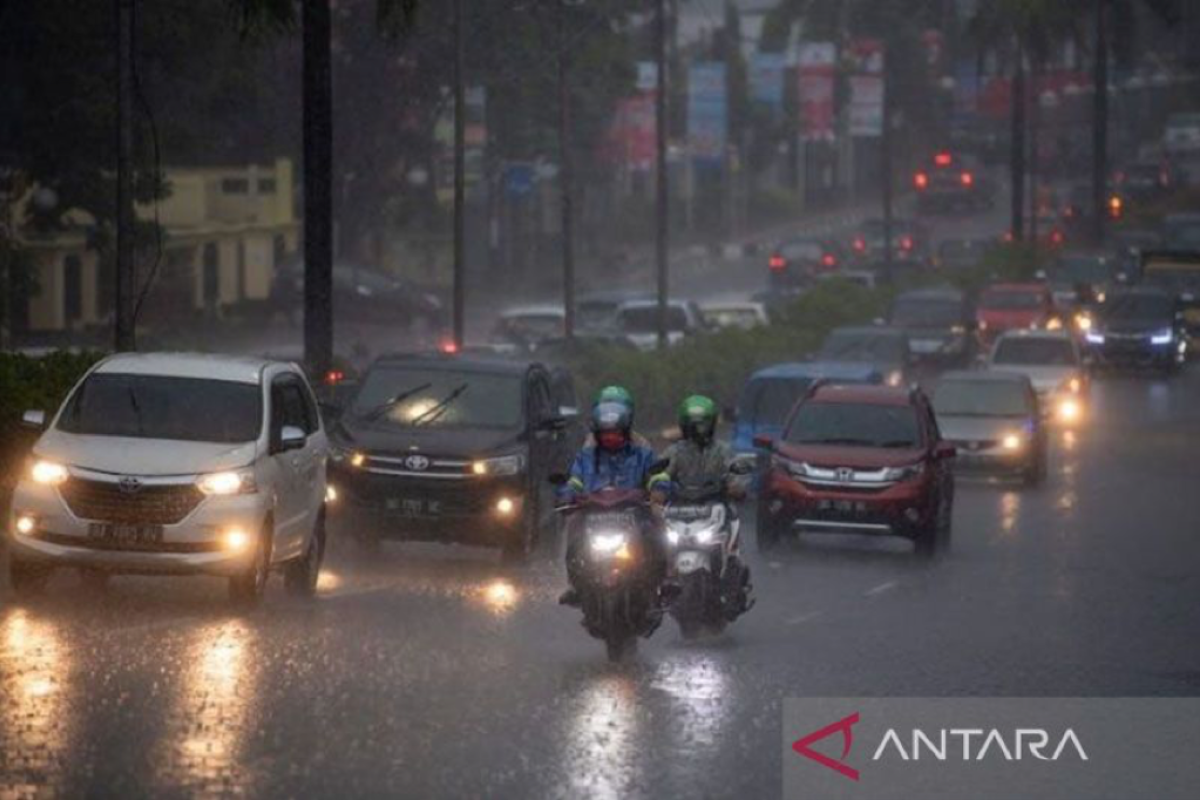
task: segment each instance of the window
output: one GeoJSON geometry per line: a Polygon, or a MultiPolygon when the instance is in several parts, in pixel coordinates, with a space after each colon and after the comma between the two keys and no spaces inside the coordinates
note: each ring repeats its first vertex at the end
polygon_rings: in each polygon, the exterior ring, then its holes
{"type": "Polygon", "coordinates": [[[312,433],[316,428],[314,419],[310,418],[310,411],[299,383],[293,378],[283,378],[276,381],[272,391],[272,435],[277,436],[284,427],[295,427],[307,433],[312,433]]]}
{"type": "Polygon", "coordinates": [[[258,181],[258,192],[261,194],[275,194],[277,187],[276,180],[272,178],[263,178],[258,181]]]}
{"type": "Polygon", "coordinates": [[[224,178],[221,183],[221,189],[224,194],[230,194],[243,195],[248,193],[249,189],[249,181],[244,178],[224,178]]]}
{"type": "Polygon", "coordinates": [[[786,435],[786,442],[804,444],[890,448],[913,448],[921,446],[921,430],[916,409],[907,405],[884,405],[860,403],[831,403],[809,402],[800,407],[786,435]]]}

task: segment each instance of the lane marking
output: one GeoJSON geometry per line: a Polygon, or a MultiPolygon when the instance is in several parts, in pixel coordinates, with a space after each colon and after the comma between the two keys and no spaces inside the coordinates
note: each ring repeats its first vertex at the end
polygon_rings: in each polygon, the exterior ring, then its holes
{"type": "Polygon", "coordinates": [[[896,588],[900,584],[895,579],[878,585],[867,590],[864,594],[864,596],[870,597],[878,595],[896,588]]]}
{"type": "Polygon", "coordinates": [[[818,610],[785,620],[785,623],[790,626],[798,625],[816,618],[822,616],[825,612],[818,610]]]}

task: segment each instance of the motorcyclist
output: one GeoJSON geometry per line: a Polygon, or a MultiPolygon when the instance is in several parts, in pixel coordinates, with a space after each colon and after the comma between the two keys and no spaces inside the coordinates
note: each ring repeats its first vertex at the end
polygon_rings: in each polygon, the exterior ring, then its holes
{"type": "MultiPolygon", "coordinates": [[[[569,504],[580,497],[605,488],[632,489],[647,488],[651,493],[652,502],[662,505],[669,491],[669,479],[663,474],[651,474],[651,467],[657,462],[652,448],[634,443],[632,429],[634,416],[632,403],[610,395],[610,399],[598,399],[591,412],[591,425],[594,442],[586,445],[576,456],[571,466],[568,480],[559,493],[560,500],[569,504]]],[[[578,549],[581,536],[578,526],[567,522],[567,571],[571,586],[560,598],[560,604],[577,605],[579,601],[575,578],[578,567],[578,549]]],[[[649,536],[648,540],[653,569],[665,571],[665,555],[660,536],[649,536]]]]}
{"type": "MultiPolygon", "coordinates": [[[[684,399],[679,408],[678,419],[682,438],[670,447],[664,456],[670,461],[665,471],[673,486],[685,493],[688,487],[718,486],[722,489],[730,514],[737,514],[733,503],[746,497],[746,487],[743,478],[733,472],[734,453],[726,443],[717,440],[715,436],[719,414],[715,402],[706,396],[694,395],[684,399]]],[[[730,557],[733,567],[728,572],[730,580],[729,588],[737,614],[747,610],[752,604],[750,593],[749,570],[740,557],[740,543],[735,540],[731,546],[730,557]]]]}

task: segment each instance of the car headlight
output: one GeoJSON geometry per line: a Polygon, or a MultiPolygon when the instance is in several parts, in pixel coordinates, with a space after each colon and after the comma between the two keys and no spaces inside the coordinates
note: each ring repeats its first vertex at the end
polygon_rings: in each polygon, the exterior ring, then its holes
{"type": "Polygon", "coordinates": [[[988,330],[988,323],[984,320],[979,320],[977,326],[978,331],[982,332],[988,330]]]}
{"type": "Polygon", "coordinates": [[[1057,408],[1058,416],[1063,422],[1072,422],[1078,419],[1082,413],[1082,409],[1078,401],[1073,398],[1065,398],[1059,403],[1057,408]]]}
{"type": "Polygon", "coordinates": [[[1152,335],[1151,340],[1151,344],[1160,346],[1172,344],[1174,338],[1174,331],[1171,329],[1165,329],[1152,335]]]}
{"type": "Polygon", "coordinates": [[[1062,320],[1056,317],[1048,319],[1045,326],[1046,330],[1051,331],[1061,330],[1062,326],[1062,320]]]}
{"type": "Polygon", "coordinates": [[[1093,325],[1092,319],[1088,314],[1080,313],[1075,316],[1075,326],[1081,331],[1086,332],[1090,331],[1093,325]]]}
{"type": "Polygon", "coordinates": [[[1071,377],[1063,382],[1060,387],[1060,391],[1072,394],[1079,394],[1082,389],[1082,381],[1077,377],[1071,377]]]}
{"type": "Polygon", "coordinates": [[[811,477],[811,469],[809,465],[803,462],[797,462],[781,458],[776,458],[775,462],[777,466],[781,466],[784,469],[791,475],[798,478],[811,477]]]}
{"type": "Polygon", "coordinates": [[[478,476],[507,476],[519,474],[525,469],[525,459],[522,453],[500,457],[476,460],[469,465],[471,473],[478,476]]]}
{"type": "Polygon", "coordinates": [[[899,370],[893,370],[886,375],[886,384],[891,387],[899,387],[903,381],[903,373],[899,370]]]}
{"type": "Polygon", "coordinates": [[[914,464],[897,467],[893,467],[885,469],[883,475],[883,480],[896,482],[911,479],[922,475],[924,471],[924,464],[919,462],[914,464]]]}
{"type": "Polygon", "coordinates": [[[698,530],[694,532],[693,537],[694,541],[699,545],[707,545],[712,543],[715,539],[717,534],[717,528],[710,526],[698,530]]]}
{"type": "Polygon", "coordinates": [[[253,472],[248,470],[218,472],[201,476],[196,482],[197,488],[204,494],[210,496],[226,496],[242,494],[251,494],[257,492],[257,485],[253,472]]]}
{"type": "Polygon", "coordinates": [[[1024,446],[1025,442],[1024,437],[1017,433],[1009,433],[1004,436],[1001,441],[1002,446],[1005,450],[1014,451],[1019,450],[1024,446]]]}
{"type": "Polygon", "coordinates": [[[30,478],[39,485],[52,486],[58,486],[68,480],[69,472],[66,466],[55,462],[39,459],[32,464],[30,470],[30,478]]]}
{"type": "Polygon", "coordinates": [[[666,531],[666,537],[669,545],[674,546],[678,545],[681,537],[680,533],[677,529],[671,528],[666,531]]]}
{"type": "Polygon", "coordinates": [[[1085,334],[1085,338],[1088,343],[1094,345],[1103,345],[1105,342],[1105,337],[1102,333],[1089,331],[1085,334]]]}

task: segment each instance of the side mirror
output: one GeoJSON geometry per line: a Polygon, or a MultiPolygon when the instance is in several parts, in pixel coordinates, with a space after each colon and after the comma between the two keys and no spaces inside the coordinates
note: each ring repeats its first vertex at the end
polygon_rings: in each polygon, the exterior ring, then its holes
{"type": "Polygon", "coordinates": [[[47,422],[45,410],[27,410],[23,413],[22,420],[22,425],[27,428],[37,430],[44,430],[47,422]]]}
{"type": "Polygon", "coordinates": [[[742,476],[751,474],[755,471],[757,463],[757,457],[752,454],[745,454],[735,458],[729,468],[730,473],[737,476],[742,476]]]}
{"type": "Polygon", "coordinates": [[[753,443],[756,448],[767,450],[773,450],[775,441],[772,436],[765,434],[758,434],[753,437],[753,443]]]}
{"type": "Polygon", "coordinates": [[[547,476],[547,483],[554,486],[559,487],[566,485],[569,480],[569,476],[564,473],[553,473],[547,476]]]}
{"type": "Polygon", "coordinates": [[[292,426],[283,426],[280,438],[280,452],[286,452],[301,449],[304,447],[307,441],[307,435],[302,429],[292,426]]]}
{"type": "Polygon", "coordinates": [[[952,444],[944,441],[938,443],[934,451],[934,457],[939,460],[951,459],[957,457],[957,448],[952,444]]]}

